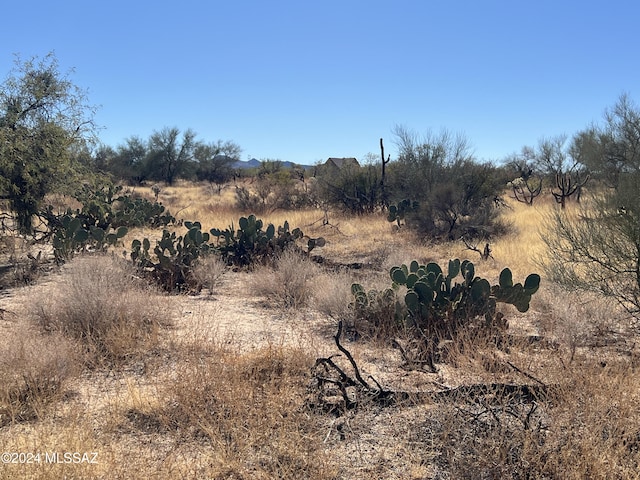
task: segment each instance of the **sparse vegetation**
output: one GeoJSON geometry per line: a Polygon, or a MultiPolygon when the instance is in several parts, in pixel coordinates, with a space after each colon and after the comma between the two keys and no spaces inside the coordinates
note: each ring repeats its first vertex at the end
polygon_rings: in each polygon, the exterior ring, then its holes
{"type": "Polygon", "coordinates": [[[335,478],[337,468],[326,453],[318,449],[322,434],[317,421],[305,407],[304,402],[309,373],[314,360],[306,351],[275,346],[266,346],[243,355],[220,347],[211,349],[206,356],[181,362],[172,378],[166,381],[158,393],[160,401],[156,407],[144,412],[133,410],[127,412],[131,426],[145,432],[152,428],[173,433],[186,441],[195,441],[214,451],[207,469],[210,477],[245,478],[291,478],[328,479],[335,478]]]}
{"type": "MultiPolygon", "coordinates": [[[[391,267],[413,273],[409,258],[419,258],[417,266],[447,265],[447,257],[465,255],[462,244],[417,246],[409,232],[395,231],[384,216],[351,219],[332,213],[336,226],[314,225],[318,211],[293,217],[316,237],[326,238],[321,265],[299,251],[285,249],[269,266],[233,272],[218,254],[199,256],[192,265],[193,280],[214,296],[163,296],[153,292],[127,261],[103,256],[77,256],[46,284],[31,287],[44,293],[28,299],[41,330],[31,330],[36,341],[55,348],[54,362],[26,353],[15,364],[39,361],[34,376],[42,378],[41,397],[32,407],[21,406],[24,416],[6,416],[4,430],[19,423],[29,427],[4,443],[14,449],[36,437],[41,445],[61,445],[52,435],[78,435],[108,463],[128,459],[108,470],[90,466],[65,467],[66,474],[126,477],[146,475],[174,478],[192,474],[213,478],[232,475],[256,478],[369,478],[373,476],[411,478],[500,476],[627,477],[639,459],[635,444],[640,421],[632,411],[635,374],[640,354],[633,345],[634,331],[622,331],[620,323],[607,321],[620,312],[576,313],[544,282],[524,315],[508,304],[498,310],[509,317],[509,330],[502,332],[502,346],[479,337],[476,330],[460,331],[456,343],[443,336],[432,359],[439,373],[431,373],[407,322],[410,312],[405,302],[400,319],[395,304],[410,290],[400,281],[392,303],[381,309],[367,290],[369,312],[358,317],[350,287],[354,282],[376,290],[382,300],[389,285],[391,267]],[[369,390],[357,378],[345,354],[330,349],[339,320],[346,325],[339,344],[349,352],[369,390]],[[70,406],[82,409],[88,395],[106,395],[112,400],[94,405],[92,414],[82,418],[66,413],[70,406]],[[158,323],[170,319],[168,304],[184,304],[171,329],[162,329],[158,323]],[[314,368],[314,358],[330,359],[356,384],[351,386],[324,362],[314,368]],[[308,387],[318,373],[327,377],[322,396],[308,387]],[[100,394],[92,386],[106,369],[112,379],[100,394]],[[49,387],[49,379],[48,368],[61,369],[60,384],[49,387]],[[569,469],[568,452],[582,461],[569,469]],[[356,399],[356,408],[344,409],[346,399],[356,399]],[[90,369],[80,378],[81,358],[90,369]],[[251,302],[255,295],[264,296],[267,304],[251,302]],[[306,318],[285,327],[290,317],[306,318]],[[265,329],[273,329],[264,344],[265,329]],[[117,326],[113,332],[98,326],[117,326]]],[[[512,246],[531,236],[527,251],[540,252],[544,244],[529,231],[539,222],[531,217],[556,207],[552,200],[529,206],[515,202],[508,214],[515,227],[508,240],[495,242],[493,260],[482,263],[483,276],[499,278],[505,264],[513,265],[513,278],[524,278],[535,267],[527,255],[512,246]]],[[[20,380],[11,391],[22,392],[27,383],[20,380]]],[[[282,217],[272,216],[267,221],[282,225],[282,217]]]]}
{"type": "Polygon", "coordinates": [[[300,308],[308,306],[311,300],[315,281],[320,272],[320,268],[300,252],[292,249],[286,249],[277,256],[272,266],[265,266],[263,270],[251,279],[252,290],[257,294],[266,296],[271,304],[285,308],[300,308]]]}
{"type": "MultiPolygon", "coordinates": [[[[101,151],[82,165],[114,172],[122,165],[123,179],[138,184],[135,194],[92,177],[88,187],[51,200],[41,190],[21,193],[29,208],[49,203],[57,206],[38,213],[51,221],[42,235],[14,235],[17,231],[33,233],[36,214],[9,199],[6,209],[16,212],[2,216],[2,273],[29,284],[0,297],[0,438],[4,451],[97,451],[99,464],[4,465],[0,478],[230,478],[335,479],[348,478],[637,478],[640,464],[639,366],[638,199],[638,113],[625,97],[606,117],[606,126],[580,132],[565,149],[564,140],[542,141],[538,150],[526,150],[505,169],[474,161],[464,140],[445,133],[419,141],[399,128],[400,159],[393,161],[382,154],[382,163],[339,162],[306,185],[304,170],[285,170],[280,162],[266,162],[244,179],[230,168],[240,149],[233,144],[199,144],[188,129],[180,144],[177,128],[154,133],[151,144],[132,138],[116,152],[101,151]],[[470,262],[482,243],[486,246],[481,267],[470,262]],[[248,204],[264,209],[260,219],[244,209],[248,204]],[[197,177],[208,183],[196,184],[182,180],[197,177]],[[169,184],[145,184],[149,177],[169,184]]],[[[5,127],[12,111],[6,100],[0,115],[0,134],[13,141],[5,127]]],[[[82,148],[62,160],[90,155],[82,148]]],[[[2,195],[17,175],[0,182],[2,195]]]]}
{"type": "Polygon", "coordinates": [[[145,355],[158,345],[158,330],[163,325],[169,324],[172,320],[171,312],[164,301],[143,281],[135,277],[135,271],[123,260],[101,255],[77,259],[64,268],[62,279],[33,300],[31,308],[33,318],[43,331],[60,333],[79,342],[85,354],[85,361],[92,366],[99,366],[106,363],[121,363],[145,355]]]}
{"type": "Polygon", "coordinates": [[[209,255],[207,256],[201,257],[197,260],[195,265],[191,270],[195,288],[199,291],[203,288],[207,289],[210,295],[214,294],[221,285],[222,283],[222,279],[227,267],[223,260],[218,255],[209,255]]]}
{"type": "Polygon", "coordinates": [[[30,421],[46,418],[48,406],[62,398],[70,380],[79,372],[80,354],[72,341],[57,333],[42,336],[25,324],[19,328],[9,332],[3,337],[0,348],[0,428],[12,423],[30,421]]]}

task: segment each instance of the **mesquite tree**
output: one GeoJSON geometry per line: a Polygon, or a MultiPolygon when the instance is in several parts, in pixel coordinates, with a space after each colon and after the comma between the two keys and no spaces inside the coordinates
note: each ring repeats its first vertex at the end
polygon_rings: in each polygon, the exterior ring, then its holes
{"type": "Polygon", "coordinates": [[[582,206],[578,216],[568,215],[562,210],[556,211],[548,221],[544,240],[549,248],[545,259],[541,262],[549,278],[571,289],[595,291],[614,299],[632,316],[640,320],[640,157],[636,141],[640,136],[640,110],[629,103],[626,97],[605,118],[605,126],[592,129],[607,134],[590,137],[592,141],[602,139],[601,144],[581,144],[608,155],[611,161],[605,158],[601,160],[602,173],[606,174],[605,180],[615,178],[615,184],[606,182],[605,187],[596,192],[588,206],[582,206]],[[610,175],[614,157],[619,168],[614,175],[610,175]]]}
{"type": "Polygon", "coordinates": [[[84,141],[93,134],[94,126],[92,118],[95,109],[87,105],[85,93],[59,72],[57,60],[52,53],[42,59],[34,58],[27,61],[16,60],[14,68],[0,88],[0,197],[9,201],[10,207],[15,214],[17,227],[20,232],[27,234],[32,232],[32,218],[41,209],[44,196],[73,178],[72,146],[84,141]]]}

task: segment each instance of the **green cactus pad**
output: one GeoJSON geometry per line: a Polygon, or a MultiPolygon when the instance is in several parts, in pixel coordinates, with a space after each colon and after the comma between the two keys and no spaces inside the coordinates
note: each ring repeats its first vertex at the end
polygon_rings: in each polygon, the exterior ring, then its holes
{"type": "Polygon", "coordinates": [[[419,279],[418,275],[414,273],[410,273],[406,278],[406,282],[405,282],[408,288],[413,288],[415,284],[419,279]]]}
{"type": "Polygon", "coordinates": [[[460,267],[461,263],[459,259],[452,259],[454,260],[449,260],[448,267],[448,272],[447,276],[450,280],[451,279],[455,278],[460,272],[460,267]]]}
{"type": "Polygon", "coordinates": [[[434,291],[429,285],[422,281],[420,281],[415,283],[413,289],[418,296],[420,301],[425,304],[430,303],[433,299],[434,291]]]}
{"type": "Polygon", "coordinates": [[[402,268],[395,266],[397,267],[392,267],[391,272],[390,270],[390,275],[393,282],[399,285],[405,285],[407,280],[407,275],[402,268]]]}
{"type": "Polygon", "coordinates": [[[512,271],[508,268],[504,268],[500,274],[499,279],[499,283],[500,287],[504,288],[508,288],[513,286],[512,271]]]}
{"type": "Polygon", "coordinates": [[[541,279],[539,275],[534,273],[529,275],[526,279],[524,284],[524,288],[526,292],[530,295],[534,294],[538,291],[540,284],[541,279]]]}
{"type": "Polygon", "coordinates": [[[414,291],[408,291],[405,297],[405,303],[410,312],[415,315],[420,311],[420,300],[418,294],[414,291]]]}

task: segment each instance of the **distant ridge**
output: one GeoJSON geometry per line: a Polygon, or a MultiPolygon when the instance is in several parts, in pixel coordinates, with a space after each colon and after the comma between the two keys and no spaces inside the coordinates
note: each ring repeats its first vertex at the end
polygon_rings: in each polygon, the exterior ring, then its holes
{"type": "Polygon", "coordinates": [[[233,168],[240,169],[246,169],[255,168],[259,167],[261,163],[258,159],[252,159],[248,161],[243,161],[239,160],[237,161],[233,164],[233,168]]]}
{"type": "MultiPolygon", "coordinates": [[[[233,164],[233,168],[238,169],[246,169],[259,168],[262,162],[254,158],[248,161],[244,161],[238,160],[233,164]]],[[[313,167],[310,165],[302,165],[296,164],[292,162],[286,161],[281,162],[283,168],[287,169],[292,167],[297,166],[308,169],[313,167]]]]}

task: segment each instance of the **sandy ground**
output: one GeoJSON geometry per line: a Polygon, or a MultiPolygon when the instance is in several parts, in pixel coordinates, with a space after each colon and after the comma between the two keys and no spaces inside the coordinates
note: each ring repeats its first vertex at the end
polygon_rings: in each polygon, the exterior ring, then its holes
{"type": "MultiPolygon", "coordinates": [[[[288,311],[270,304],[268,299],[257,295],[252,291],[245,272],[226,272],[221,284],[212,294],[205,290],[197,295],[176,295],[169,298],[177,304],[175,321],[161,334],[170,342],[215,342],[248,351],[266,345],[288,345],[305,348],[317,357],[326,357],[338,353],[334,341],[337,322],[309,308],[288,311]]],[[[396,438],[413,438],[416,419],[428,418],[434,405],[416,404],[397,409],[375,408],[366,414],[366,419],[350,414],[337,419],[328,418],[323,441],[333,457],[343,459],[346,478],[431,478],[428,454],[430,447],[417,437],[415,442],[398,445],[396,438]],[[428,457],[416,458],[417,452],[423,452],[428,457]],[[398,469],[401,464],[414,471],[398,469]]],[[[129,365],[122,371],[113,372],[103,371],[86,373],[74,380],[70,390],[74,393],[57,414],[71,417],[79,412],[91,418],[96,431],[121,431],[112,441],[123,443],[132,442],[132,451],[141,452],[148,447],[148,454],[159,461],[171,455],[176,446],[167,442],[163,435],[140,435],[139,431],[126,432],[127,425],[110,425],[114,418],[122,419],[135,400],[143,410],[145,402],[153,402],[153,392],[161,380],[147,373],[148,369],[165,372],[173,360],[169,352],[167,357],[144,361],[140,364],[129,365]]],[[[386,388],[414,392],[434,391],[483,380],[463,371],[443,364],[436,374],[402,368],[402,358],[397,350],[360,341],[352,342],[345,340],[344,344],[357,360],[364,376],[372,376],[386,388]]],[[[50,273],[36,285],[5,290],[0,295],[0,333],[25,322],[25,313],[34,295],[55,283],[61,273],[50,273]]],[[[506,372],[501,381],[523,381],[516,372],[506,372]]],[[[525,331],[526,325],[515,322],[515,327],[525,331]]],[[[25,427],[17,425],[10,427],[18,430],[25,427]]]]}

